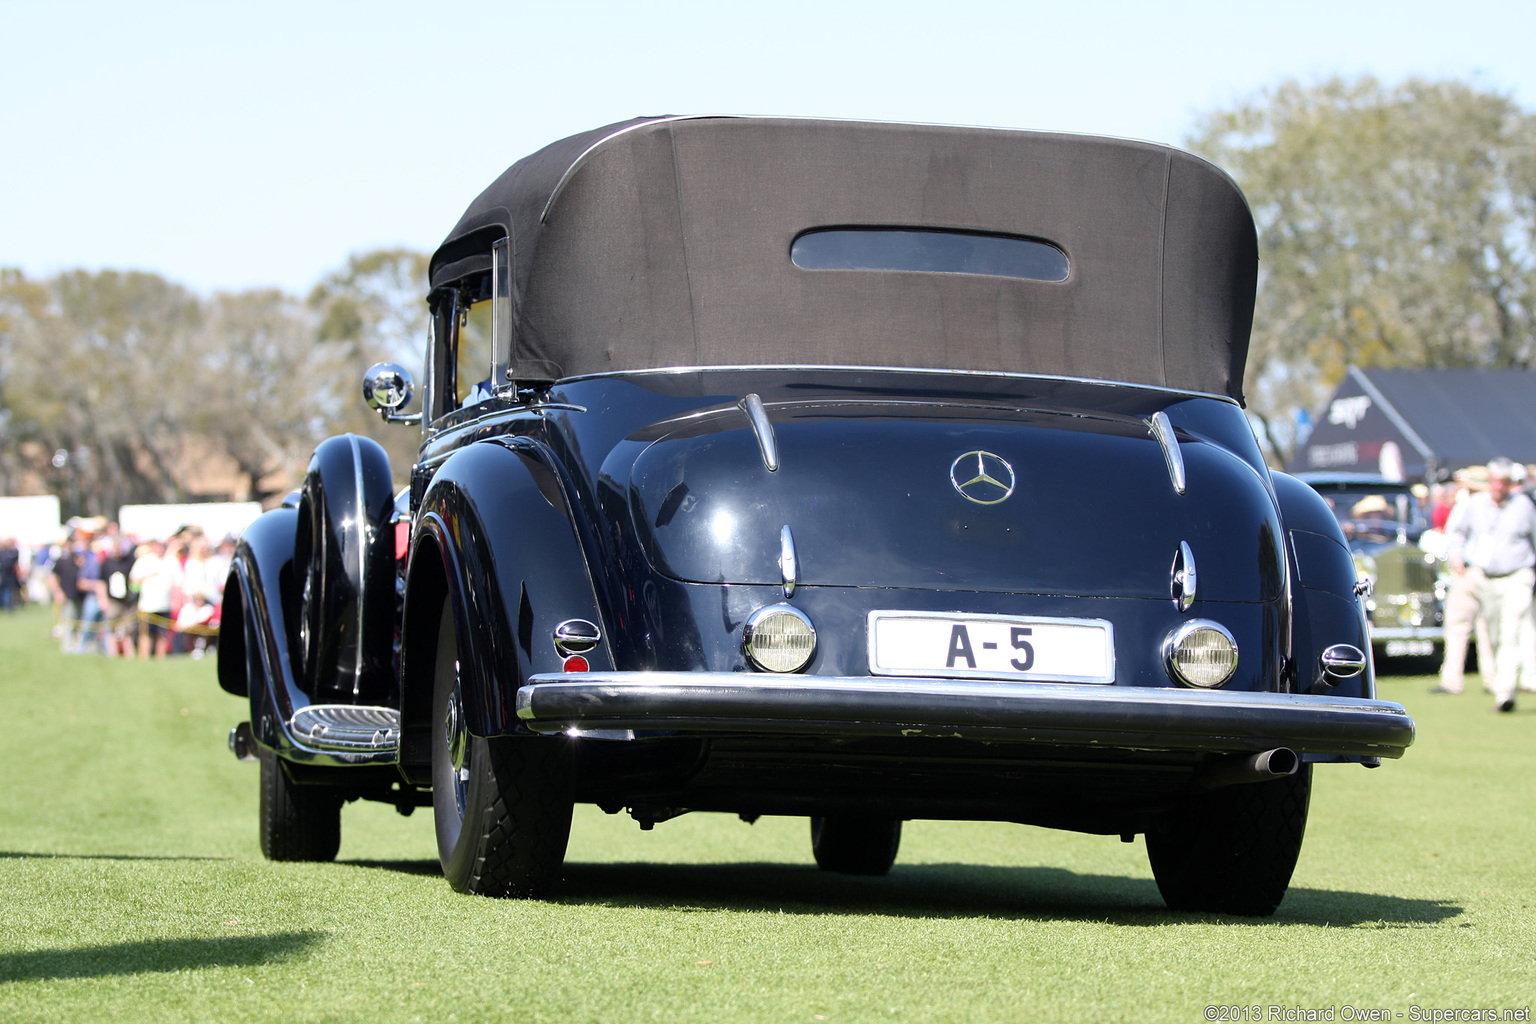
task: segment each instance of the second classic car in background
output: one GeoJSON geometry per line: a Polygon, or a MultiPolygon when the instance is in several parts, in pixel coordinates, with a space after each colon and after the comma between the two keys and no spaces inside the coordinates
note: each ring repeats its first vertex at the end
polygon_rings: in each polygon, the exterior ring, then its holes
{"type": "Polygon", "coordinates": [[[1171,908],[1267,915],[1284,896],[1302,844],[1314,765],[1400,757],[1415,729],[1401,706],[1377,699],[1353,562],[1337,522],[1316,491],[1265,466],[1240,404],[1258,261],[1253,223],[1242,193],[1213,165],[1165,146],[1061,134],[784,118],[645,118],[563,139],[515,164],[472,203],[432,259],[426,294],[434,319],[418,417],[404,414],[414,383],[401,366],[376,366],[364,389],[386,418],[420,422],[421,446],[402,509],[382,449],[350,434],[320,444],[295,506],[267,513],[246,532],[231,573],[219,655],[220,684],[250,702],[231,746],[261,763],[260,841],[274,859],[334,858],[343,802],[357,798],[431,807],[444,875],[461,892],[536,897],[558,884],[575,801],[630,814],[643,829],[693,810],[806,817],[813,860],[824,870],[877,875],[891,870],[906,818],[1000,819],[1144,840],[1157,884],[1171,908]]]}
{"type": "Polygon", "coordinates": [[[1324,497],[1337,518],[1355,560],[1358,575],[1372,585],[1365,603],[1373,648],[1379,660],[1391,665],[1398,659],[1438,659],[1444,651],[1444,605],[1449,581],[1443,559],[1419,544],[1431,525],[1419,500],[1408,484],[1370,475],[1321,471],[1297,474],[1324,497]]]}

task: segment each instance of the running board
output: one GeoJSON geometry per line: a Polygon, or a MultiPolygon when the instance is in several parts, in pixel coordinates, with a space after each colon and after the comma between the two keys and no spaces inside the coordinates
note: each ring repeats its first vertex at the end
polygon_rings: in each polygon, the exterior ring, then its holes
{"type": "Polygon", "coordinates": [[[307,706],[294,713],[289,723],[289,733],[295,741],[307,748],[320,751],[385,753],[397,750],[400,742],[400,716],[398,710],[387,707],[321,704],[307,706]]]}

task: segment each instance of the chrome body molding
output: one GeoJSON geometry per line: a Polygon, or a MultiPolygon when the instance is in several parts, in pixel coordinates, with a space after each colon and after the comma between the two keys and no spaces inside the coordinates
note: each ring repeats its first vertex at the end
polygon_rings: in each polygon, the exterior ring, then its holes
{"type": "Polygon", "coordinates": [[[722,363],[705,367],[680,365],[621,371],[608,371],[574,375],[560,379],[561,386],[589,380],[644,378],[650,376],[682,377],[697,375],[703,368],[712,371],[782,371],[815,373],[829,371],[877,372],[894,375],[930,375],[943,377],[1055,382],[1089,385],[1117,390],[1132,390],[1174,396],[1179,399],[1198,398],[1214,400],[1236,408],[1242,408],[1236,400],[1224,394],[1163,386],[1058,374],[1025,373],[1009,371],[956,369],[939,367],[882,366],[871,364],[825,364],[779,363],[750,364],[722,363]]]}
{"type": "Polygon", "coordinates": [[[1185,466],[1173,425],[1166,412],[1158,411],[1149,418],[1148,423],[1150,431],[1162,449],[1174,490],[1181,495],[1187,491],[1187,480],[1185,466]]]}
{"type": "Polygon", "coordinates": [[[1198,576],[1192,551],[1187,542],[1181,541],[1171,573],[1171,587],[1174,602],[1181,612],[1187,612],[1193,604],[1197,594],[1198,576]]]}
{"type": "Polygon", "coordinates": [[[400,719],[398,710],[386,707],[328,704],[308,705],[296,711],[288,723],[288,732],[296,744],[317,752],[365,752],[394,754],[398,747],[400,735],[400,719]]]}
{"type": "Polygon", "coordinates": [[[688,672],[603,672],[579,674],[535,674],[517,692],[517,715],[527,728],[543,733],[621,729],[688,734],[806,734],[828,736],[943,737],[1134,750],[1177,750],[1218,753],[1252,752],[1285,746],[1305,755],[1397,758],[1414,740],[1415,725],[1402,706],[1393,702],[1302,694],[970,680],[845,677],[688,672]]]}
{"type": "MultiPolygon", "coordinates": [[[[366,495],[363,458],[357,435],[347,434],[352,452],[353,495],[366,495]]],[[[355,648],[352,672],[354,697],[361,696],[367,650],[360,642],[355,648]]],[[[357,581],[369,580],[368,565],[368,548],[363,544],[354,544],[353,554],[356,564],[357,581]]],[[[367,602],[360,600],[355,602],[356,626],[359,638],[365,634],[367,602]]],[[[370,529],[362,509],[353,509],[359,536],[366,536],[370,529]]]]}
{"type": "Polygon", "coordinates": [[[798,583],[798,558],[790,525],[786,525],[781,529],[779,566],[782,579],[782,593],[785,599],[792,598],[798,583]]]}
{"type": "Polygon", "coordinates": [[[745,396],[738,404],[746,415],[756,438],[765,468],[770,472],[777,472],[780,465],[777,444],[772,425],[767,415],[764,403],[759,394],[752,393],[745,396]]]}
{"type": "Polygon", "coordinates": [[[526,411],[541,414],[562,411],[580,413],[584,413],[588,411],[587,407],[574,403],[551,401],[537,399],[526,404],[526,411]]]}

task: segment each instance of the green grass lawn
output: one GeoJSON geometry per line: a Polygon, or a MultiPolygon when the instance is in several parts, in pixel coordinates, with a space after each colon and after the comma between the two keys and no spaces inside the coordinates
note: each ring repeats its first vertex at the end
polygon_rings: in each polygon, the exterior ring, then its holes
{"type": "Polygon", "coordinates": [[[821,875],[812,864],[805,820],[764,818],[751,827],[727,815],[691,814],[643,833],[627,818],[578,807],[562,895],[549,902],[498,902],[452,894],[437,872],[429,811],[405,819],[387,806],[352,804],[344,811],[340,860],[330,865],[267,864],[256,835],[257,769],[230,756],[224,739],[245,705],[218,689],[211,661],[136,662],[62,656],[48,639],[46,611],[0,617],[0,1020],[389,1021],[1204,1021],[1212,1004],[1272,1020],[1269,1009],[1383,1008],[1412,1021],[1412,1008],[1523,1008],[1536,1000],[1536,697],[1512,715],[1493,715],[1483,693],[1429,698],[1427,677],[1386,677],[1379,689],[1415,714],[1420,738],[1405,758],[1371,772],[1354,765],[1318,767],[1308,835],[1289,895],[1273,918],[1259,920],[1170,913],[1162,906],[1141,844],[995,823],[909,822],[896,870],[878,880],[821,875]]]}

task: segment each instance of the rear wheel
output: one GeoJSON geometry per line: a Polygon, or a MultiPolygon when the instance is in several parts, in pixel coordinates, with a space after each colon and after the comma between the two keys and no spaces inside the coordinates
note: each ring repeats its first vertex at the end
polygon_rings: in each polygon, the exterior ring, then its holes
{"type": "Polygon", "coordinates": [[[278,861],[333,861],[339,849],[342,797],[331,789],[319,786],[296,786],[288,778],[275,753],[260,747],[258,754],[260,765],[259,827],[262,852],[268,859],[278,861]]]}
{"type": "Polygon", "coordinates": [[[563,737],[519,736],[488,739],[474,737],[468,732],[452,609],[445,601],[439,625],[434,677],[432,753],[433,803],[439,853],[445,876],[455,891],[497,897],[539,897],[548,892],[558,878],[567,846],[573,809],[571,744],[563,737]]]}
{"type": "Polygon", "coordinates": [[[1295,775],[1268,782],[1233,785],[1202,795],[1184,806],[1162,830],[1151,830],[1146,835],[1149,860],[1160,891],[1170,909],[1256,916],[1272,914],[1284,896],[1300,852],[1309,805],[1311,765],[1302,765],[1295,775]]]}
{"type": "Polygon", "coordinates": [[[817,866],[823,870],[845,874],[867,876],[883,876],[889,873],[896,858],[900,842],[902,822],[898,819],[856,815],[834,815],[811,818],[812,847],[817,866]]]}

